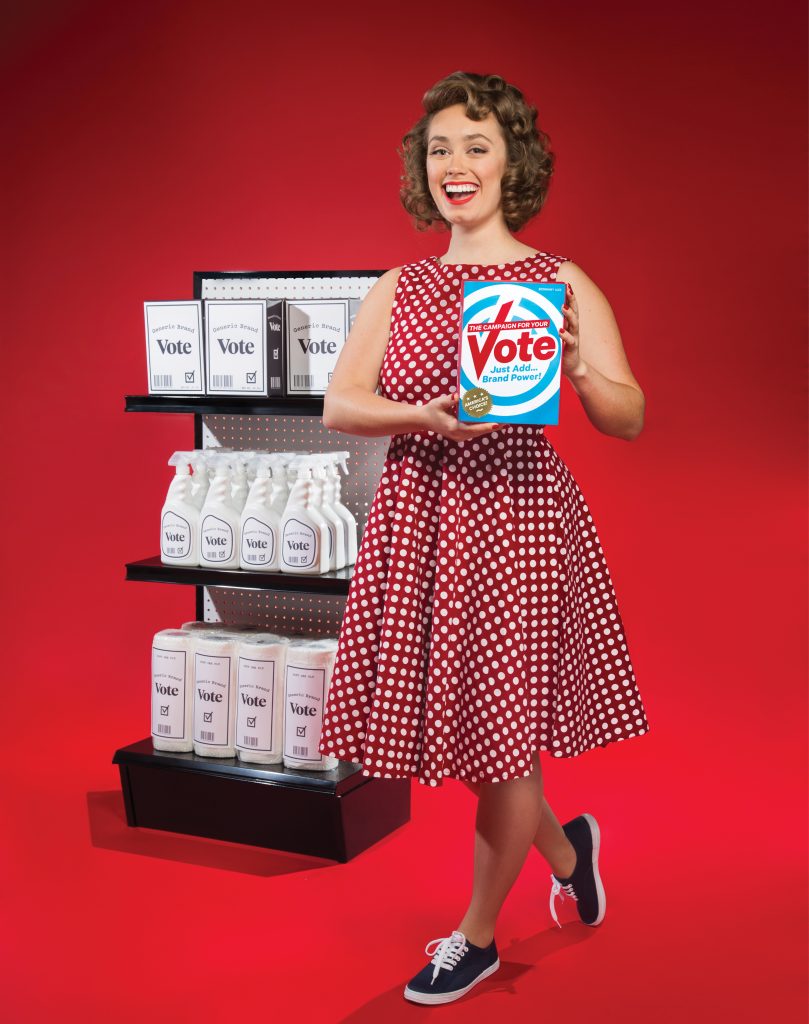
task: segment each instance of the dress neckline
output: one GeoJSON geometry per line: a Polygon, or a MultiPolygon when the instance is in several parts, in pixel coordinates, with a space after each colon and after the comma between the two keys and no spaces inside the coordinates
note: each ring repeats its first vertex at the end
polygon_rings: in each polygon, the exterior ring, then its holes
{"type": "Polygon", "coordinates": [[[480,270],[497,269],[504,269],[517,266],[535,259],[543,255],[539,250],[531,255],[523,257],[518,260],[514,261],[496,264],[465,264],[441,263],[437,256],[431,256],[430,258],[439,267],[443,269],[465,269],[476,268],[480,270]]]}

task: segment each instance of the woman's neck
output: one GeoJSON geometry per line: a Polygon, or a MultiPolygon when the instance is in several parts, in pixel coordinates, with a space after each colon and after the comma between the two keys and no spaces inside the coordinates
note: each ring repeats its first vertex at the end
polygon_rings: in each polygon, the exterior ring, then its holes
{"type": "Polygon", "coordinates": [[[470,232],[455,224],[452,228],[452,235],[448,249],[441,259],[443,264],[474,264],[489,265],[513,261],[533,253],[534,249],[520,242],[511,235],[504,225],[481,226],[470,232]]]}

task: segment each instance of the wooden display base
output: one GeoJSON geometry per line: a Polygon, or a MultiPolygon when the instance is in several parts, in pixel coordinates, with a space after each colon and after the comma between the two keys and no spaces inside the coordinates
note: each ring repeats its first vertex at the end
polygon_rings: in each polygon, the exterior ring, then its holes
{"type": "Polygon", "coordinates": [[[117,750],[112,760],[119,768],[128,826],[158,829],[297,853],[346,862],[410,820],[410,779],[399,780],[364,778],[358,765],[343,761],[331,772],[308,772],[277,765],[253,765],[234,758],[204,758],[192,753],[171,753],[153,750],[151,737],[117,750]]]}

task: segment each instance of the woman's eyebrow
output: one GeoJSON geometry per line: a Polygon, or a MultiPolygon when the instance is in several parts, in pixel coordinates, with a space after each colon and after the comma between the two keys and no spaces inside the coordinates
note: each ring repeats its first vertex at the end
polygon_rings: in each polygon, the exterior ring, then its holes
{"type": "MultiPolygon", "coordinates": [[[[471,133],[463,136],[464,139],[469,140],[477,138],[482,138],[487,141],[491,141],[483,133],[471,133]]],[[[448,138],[444,136],[432,136],[428,144],[434,141],[449,142],[448,138]]]]}

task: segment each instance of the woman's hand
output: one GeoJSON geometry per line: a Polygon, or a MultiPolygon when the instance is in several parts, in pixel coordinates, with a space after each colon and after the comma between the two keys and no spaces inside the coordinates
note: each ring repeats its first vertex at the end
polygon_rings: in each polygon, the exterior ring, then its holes
{"type": "Polygon", "coordinates": [[[562,372],[569,377],[576,374],[582,367],[583,360],[580,355],[579,344],[579,323],[578,308],[575,296],[569,283],[566,283],[566,304],[562,306],[565,317],[565,326],[559,331],[563,342],[562,372]]]}
{"type": "Polygon", "coordinates": [[[458,398],[457,392],[433,399],[421,406],[425,429],[429,430],[447,437],[455,441],[461,441],[487,434],[494,430],[509,425],[496,422],[472,423],[462,423],[456,418],[458,398]]]}

